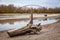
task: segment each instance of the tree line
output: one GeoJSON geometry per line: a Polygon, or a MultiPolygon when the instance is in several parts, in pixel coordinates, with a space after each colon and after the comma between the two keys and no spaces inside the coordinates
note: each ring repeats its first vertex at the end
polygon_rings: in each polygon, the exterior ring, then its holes
{"type": "Polygon", "coordinates": [[[37,8],[26,8],[20,7],[16,7],[12,4],[8,4],[10,5],[0,5],[0,13],[31,13],[31,11],[34,13],[60,13],[60,7],[52,8],[48,8],[48,9],[45,7],[35,9],[37,8]]]}

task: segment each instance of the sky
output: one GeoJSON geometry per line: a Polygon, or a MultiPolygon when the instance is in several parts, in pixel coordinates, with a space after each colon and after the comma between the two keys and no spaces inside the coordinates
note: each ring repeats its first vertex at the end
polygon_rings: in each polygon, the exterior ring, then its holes
{"type": "Polygon", "coordinates": [[[16,6],[20,6],[31,5],[32,4],[41,6],[46,7],[50,8],[49,7],[51,8],[60,7],[60,0],[0,0],[0,5],[3,4],[7,5],[12,4],[14,4],[16,6]]]}

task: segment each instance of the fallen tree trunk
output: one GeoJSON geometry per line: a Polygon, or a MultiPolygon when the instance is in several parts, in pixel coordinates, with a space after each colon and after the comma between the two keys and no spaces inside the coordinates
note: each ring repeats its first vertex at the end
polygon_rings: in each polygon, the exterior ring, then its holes
{"type": "Polygon", "coordinates": [[[30,32],[36,33],[40,31],[41,29],[41,27],[34,27],[36,26],[32,27],[31,25],[29,25],[22,28],[13,30],[10,30],[7,32],[10,37],[16,36],[19,35],[23,35],[27,33],[32,33],[30,32]]]}
{"type": "Polygon", "coordinates": [[[21,34],[26,32],[24,31],[26,31],[30,28],[28,27],[25,26],[25,27],[18,29],[10,30],[7,32],[10,37],[15,36],[21,34]]]}

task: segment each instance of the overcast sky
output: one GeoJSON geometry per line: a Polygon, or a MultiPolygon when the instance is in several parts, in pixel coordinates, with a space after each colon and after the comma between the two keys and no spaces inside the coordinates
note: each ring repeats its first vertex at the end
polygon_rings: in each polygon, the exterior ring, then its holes
{"type": "Polygon", "coordinates": [[[21,6],[33,4],[42,6],[46,7],[50,7],[55,8],[56,7],[60,7],[60,0],[0,0],[0,4],[6,4],[4,5],[13,4],[16,6],[21,6]]]}

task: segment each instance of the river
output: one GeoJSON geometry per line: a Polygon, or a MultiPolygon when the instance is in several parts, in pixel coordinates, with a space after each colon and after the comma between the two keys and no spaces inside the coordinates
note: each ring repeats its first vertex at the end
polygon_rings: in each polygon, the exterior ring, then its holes
{"type": "MultiPolygon", "coordinates": [[[[13,29],[17,29],[25,26],[31,21],[29,20],[23,20],[19,21],[15,21],[11,23],[7,22],[3,22],[3,23],[4,24],[0,23],[0,31],[13,29]]],[[[0,14],[0,20],[13,19],[26,18],[30,18],[30,14],[0,14]]],[[[52,20],[49,19],[45,20],[41,20],[35,19],[34,21],[33,19],[33,24],[36,25],[40,23],[41,23],[41,25],[51,24],[57,22],[59,20],[55,19],[50,19],[52,20]]],[[[33,14],[34,17],[46,17],[44,15],[46,14],[33,14]]],[[[50,16],[56,16],[60,15],[60,14],[47,14],[48,18],[50,16]]]]}

